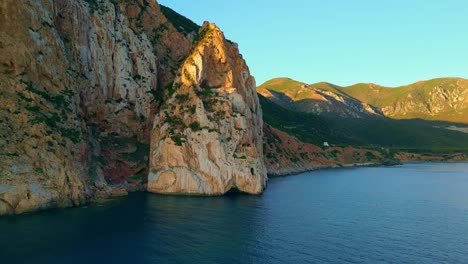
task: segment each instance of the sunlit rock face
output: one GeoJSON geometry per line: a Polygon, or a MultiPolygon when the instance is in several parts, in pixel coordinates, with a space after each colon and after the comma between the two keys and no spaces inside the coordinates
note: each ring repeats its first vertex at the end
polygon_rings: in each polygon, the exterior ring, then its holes
{"type": "Polygon", "coordinates": [[[148,171],[150,133],[158,104],[154,102],[154,95],[168,80],[173,79],[181,60],[187,57],[191,48],[193,36],[181,34],[161,12],[158,2],[147,0],[111,0],[96,1],[74,0],[3,0],[0,5],[0,201],[0,215],[18,213],[56,207],[76,206],[97,198],[124,194],[132,190],[144,190],[148,171]]]}
{"type": "Polygon", "coordinates": [[[165,193],[221,194],[234,187],[250,193],[260,193],[265,186],[266,174],[262,159],[262,120],[253,80],[235,45],[225,40],[221,32],[213,25],[205,25],[202,38],[198,36],[198,26],[174,12],[166,16],[162,7],[155,0],[3,0],[0,7],[0,215],[20,213],[49,208],[75,206],[97,199],[126,194],[130,191],[147,189],[148,172],[151,179],[150,190],[165,193]]]}
{"type": "Polygon", "coordinates": [[[267,179],[262,150],[263,123],[261,109],[255,89],[255,80],[251,75],[235,44],[225,39],[223,33],[213,24],[205,23],[200,31],[200,41],[178,71],[178,75],[159,114],[155,118],[151,141],[150,170],[148,180],[148,191],[159,193],[206,195],[221,195],[233,189],[248,193],[257,194],[261,193],[265,187],[267,179]]]}

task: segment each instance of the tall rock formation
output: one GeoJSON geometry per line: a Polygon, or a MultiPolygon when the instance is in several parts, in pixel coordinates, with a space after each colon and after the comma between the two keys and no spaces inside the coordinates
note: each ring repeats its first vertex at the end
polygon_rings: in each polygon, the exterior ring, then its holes
{"type": "MultiPolygon", "coordinates": [[[[145,190],[150,157],[150,142],[154,120],[159,123],[159,113],[165,91],[173,81],[182,63],[193,49],[199,27],[189,20],[166,8],[164,14],[155,0],[3,0],[0,7],[0,214],[20,213],[45,208],[75,206],[103,196],[120,195],[132,190],[145,190]]],[[[255,85],[251,78],[241,83],[240,75],[231,78],[236,83],[228,86],[243,89],[241,95],[233,92],[233,101],[246,116],[238,125],[245,125],[243,134],[261,135],[261,115],[254,91],[255,85]],[[251,111],[245,110],[243,101],[251,111]]],[[[239,66],[231,71],[239,75],[245,64],[236,64],[239,60],[237,52],[225,57],[230,63],[226,67],[239,66]]],[[[252,165],[259,177],[265,174],[263,163],[252,165]]],[[[262,184],[253,181],[252,193],[262,189],[262,184]]],[[[263,155],[254,146],[252,151],[247,145],[242,150],[255,152],[259,158],[263,155]]],[[[254,163],[253,155],[247,154],[246,164],[254,163]]],[[[225,145],[213,139],[212,144],[225,145]]],[[[209,58],[201,59],[213,62],[209,58]]]]}
{"type": "Polygon", "coordinates": [[[151,141],[150,171],[148,181],[149,192],[182,194],[221,195],[232,189],[254,194],[260,194],[267,183],[266,170],[263,162],[262,143],[262,113],[255,89],[255,80],[250,74],[247,65],[240,55],[237,46],[226,39],[221,31],[213,24],[205,23],[200,31],[200,41],[182,65],[159,115],[155,118],[151,141]]]}

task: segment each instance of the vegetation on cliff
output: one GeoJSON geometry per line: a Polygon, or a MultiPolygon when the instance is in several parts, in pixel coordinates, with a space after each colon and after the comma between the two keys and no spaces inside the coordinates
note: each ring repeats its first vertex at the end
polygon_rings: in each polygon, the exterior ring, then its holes
{"type": "Polygon", "coordinates": [[[77,205],[102,197],[125,194],[129,190],[141,190],[145,188],[148,169],[150,136],[154,117],[164,100],[172,96],[176,72],[191,50],[198,31],[198,25],[151,0],[80,0],[38,1],[28,2],[7,0],[0,8],[0,91],[2,102],[0,106],[0,158],[0,214],[18,213],[45,208],[77,205]]]}

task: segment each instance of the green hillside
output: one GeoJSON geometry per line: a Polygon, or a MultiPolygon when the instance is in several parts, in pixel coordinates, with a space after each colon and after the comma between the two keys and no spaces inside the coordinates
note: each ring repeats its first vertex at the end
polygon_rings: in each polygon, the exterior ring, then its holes
{"type": "Polygon", "coordinates": [[[160,5],[160,7],[161,11],[164,15],[174,26],[178,31],[186,35],[187,35],[193,32],[198,33],[200,26],[195,23],[191,20],[181,15],[170,8],[163,5],[160,5]]]}
{"type": "Polygon", "coordinates": [[[294,111],[324,115],[358,118],[356,117],[366,118],[374,116],[381,116],[382,114],[379,109],[365,104],[341,91],[339,87],[329,83],[321,83],[314,85],[310,85],[286,78],[279,78],[268,81],[257,88],[257,92],[261,94],[273,102],[283,107],[294,111]]]}
{"type": "Polygon", "coordinates": [[[306,142],[321,145],[326,141],[333,144],[347,146],[345,145],[375,147],[387,147],[399,149],[413,149],[437,151],[460,150],[468,150],[468,134],[435,127],[434,123],[422,120],[394,120],[386,118],[373,118],[369,119],[355,118],[333,118],[310,114],[292,111],[284,108],[259,95],[265,122],[306,142]]]}
{"type": "MultiPolygon", "coordinates": [[[[468,124],[468,80],[459,78],[442,78],[425,81],[421,81],[413,84],[392,88],[382,86],[374,84],[361,83],[346,87],[342,87],[328,83],[323,82],[310,85],[287,78],[277,78],[266,82],[258,87],[258,92],[285,107],[289,109],[304,112],[312,112],[315,105],[302,103],[307,100],[320,100],[320,95],[325,91],[331,92],[345,99],[352,98],[381,110],[385,116],[397,119],[421,119],[452,122],[468,124]],[[284,95],[291,100],[287,102],[279,95],[279,93],[284,95]],[[291,101],[293,105],[288,105],[291,101]]],[[[326,110],[333,114],[333,108],[326,110]]],[[[330,104],[334,102],[327,100],[330,104]]]]}
{"type": "Polygon", "coordinates": [[[264,121],[272,126],[298,138],[305,142],[321,145],[325,141],[335,144],[345,144],[349,142],[356,144],[358,143],[349,138],[343,133],[337,130],[334,130],[333,124],[323,117],[316,115],[297,112],[286,109],[276,104],[259,94],[259,97],[262,108],[264,121]]]}
{"type": "Polygon", "coordinates": [[[413,99],[428,101],[431,96],[431,92],[434,87],[440,87],[452,91],[457,87],[457,81],[463,81],[464,83],[462,87],[466,89],[466,80],[455,78],[440,78],[426,81],[422,81],[412,84],[393,88],[381,86],[373,84],[358,84],[347,87],[341,87],[340,90],[351,96],[364,102],[370,103],[378,107],[384,107],[389,105],[396,101],[406,98],[409,94],[414,94],[413,99]]]}
{"type": "Polygon", "coordinates": [[[267,94],[269,90],[272,91],[281,93],[285,94],[294,101],[297,101],[312,98],[315,94],[314,88],[318,88],[347,96],[344,92],[340,91],[341,87],[328,83],[324,82],[316,84],[311,86],[305,83],[301,82],[288,78],[276,78],[268,81],[257,87],[257,91],[263,95],[267,94]]]}

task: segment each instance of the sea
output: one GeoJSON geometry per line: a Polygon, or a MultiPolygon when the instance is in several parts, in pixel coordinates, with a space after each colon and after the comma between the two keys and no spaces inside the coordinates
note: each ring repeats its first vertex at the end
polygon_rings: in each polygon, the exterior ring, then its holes
{"type": "Polygon", "coordinates": [[[0,263],[208,263],[427,263],[468,263],[468,163],[416,163],[389,167],[348,168],[314,171],[292,176],[270,179],[266,190],[262,195],[256,196],[234,193],[220,197],[198,197],[168,196],[146,193],[135,193],[106,203],[68,209],[58,209],[16,216],[0,217],[0,263]]]}

